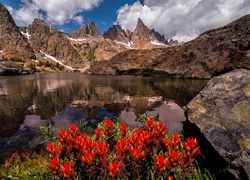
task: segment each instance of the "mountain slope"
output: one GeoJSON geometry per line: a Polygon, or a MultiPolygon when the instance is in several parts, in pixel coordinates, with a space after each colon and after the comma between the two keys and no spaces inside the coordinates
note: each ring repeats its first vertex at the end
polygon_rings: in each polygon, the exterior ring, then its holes
{"type": "MultiPolygon", "coordinates": [[[[165,71],[171,74],[178,74],[186,78],[210,78],[215,75],[223,73],[235,68],[245,68],[250,69],[250,14],[243,17],[223,27],[205,32],[195,39],[182,45],[170,47],[164,50],[158,56],[154,56],[152,52],[156,52],[160,49],[152,49],[152,51],[144,50],[139,52],[135,51],[124,52],[117,55],[104,63],[91,63],[90,73],[99,74],[114,74],[119,71],[124,70],[145,68],[145,67],[157,70],[165,71]],[[148,60],[144,61],[142,57],[144,57],[148,60]],[[106,68],[105,72],[100,71],[106,68]],[[127,65],[129,61],[129,66],[127,65]]],[[[150,30],[144,29],[148,32],[150,30]]]]}

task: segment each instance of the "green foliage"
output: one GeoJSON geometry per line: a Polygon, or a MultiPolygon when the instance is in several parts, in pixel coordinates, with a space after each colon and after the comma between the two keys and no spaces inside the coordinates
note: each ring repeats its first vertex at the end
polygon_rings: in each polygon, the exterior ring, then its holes
{"type": "Polygon", "coordinates": [[[159,122],[160,121],[158,112],[157,115],[153,117],[144,115],[145,114],[139,115],[140,116],[136,119],[141,123],[142,128],[144,125],[145,127],[145,123],[149,117],[150,118],[155,119],[155,121],[159,122]]]}
{"type": "Polygon", "coordinates": [[[45,68],[46,67],[51,67],[51,65],[48,60],[44,63],[45,68]]]}
{"type": "Polygon", "coordinates": [[[74,44],[74,46],[77,50],[79,53],[82,49],[82,48],[80,44],[74,44]]]}
{"type": "Polygon", "coordinates": [[[147,68],[137,69],[132,69],[119,71],[119,70],[115,73],[118,75],[125,75],[142,76],[147,77],[164,78],[182,78],[183,76],[179,74],[173,73],[172,74],[165,71],[160,70],[156,70],[152,69],[145,67],[147,68]]]}
{"type": "Polygon", "coordinates": [[[43,66],[45,64],[40,60],[39,59],[37,66],[43,66]]]}
{"type": "Polygon", "coordinates": [[[87,57],[88,60],[91,61],[96,59],[95,55],[94,57],[95,50],[90,50],[87,57]]]}
{"type": "Polygon", "coordinates": [[[35,129],[32,129],[33,132],[39,135],[47,136],[45,137],[47,138],[43,141],[39,143],[42,144],[52,139],[54,139],[57,137],[54,137],[54,131],[56,130],[52,129],[51,130],[51,125],[50,123],[48,127],[46,124],[44,126],[40,126],[40,131],[35,129]]]}
{"type": "Polygon", "coordinates": [[[4,61],[8,61],[8,58],[2,55],[2,60],[4,61]]]}
{"type": "Polygon", "coordinates": [[[36,71],[36,65],[32,63],[30,64],[29,65],[28,63],[27,68],[30,68],[28,69],[32,72],[30,73],[35,73],[36,71]]]}
{"type": "Polygon", "coordinates": [[[85,121],[81,120],[79,122],[79,128],[81,131],[89,128],[90,127],[86,125],[88,125],[88,121],[84,122],[85,121]]]}
{"type": "Polygon", "coordinates": [[[195,179],[198,180],[214,180],[217,178],[215,177],[213,176],[215,175],[211,175],[209,171],[206,169],[204,169],[204,171],[201,170],[199,166],[197,160],[196,162],[196,167],[194,169],[195,172],[194,173],[195,179]]]}
{"type": "Polygon", "coordinates": [[[22,62],[24,61],[20,58],[16,57],[10,57],[10,60],[16,62],[22,62]]]}
{"type": "Polygon", "coordinates": [[[15,153],[15,154],[12,155],[13,158],[8,159],[4,164],[0,165],[0,179],[6,180],[13,179],[33,180],[34,179],[52,179],[52,177],[51,173],[48,168],[49,164],[49,161],[47,157],[41,154],[31,153],[33,154],[22,153],[24,154],[19,155],[15,153]]]}

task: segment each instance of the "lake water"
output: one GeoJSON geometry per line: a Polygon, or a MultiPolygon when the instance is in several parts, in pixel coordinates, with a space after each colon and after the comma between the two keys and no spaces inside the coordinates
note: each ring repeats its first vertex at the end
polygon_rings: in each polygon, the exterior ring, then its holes
{"type": "MultiPolygon", "coordinates": [[[[63,128],[67,129],[69,125],[73,123],[78,124],[79,120],[88,121],[95,118],[97,122],[102,122],[104,117],[109,117],[114,120],[120,117],[122,123],[127,123],[132,129],[141,125],[136,120],[140,114],[144,114],[148,116],[154,116],[158,113],[162,122],[167,125],[167,130],[171,133],[175,133],[182,130],[182,123],[185,119],[182,107],[186,105],[206,84],[208,80],[178,79],[171,79],[125,76],[84,75],[77,73],[55,73],[53,74],[41,74],[22,76],[0,76],[0,154],[33,148],[38,145],[42,137],[34,134],[31,129],[39,129],[40,125],[51,124],[57,134],[63,128]]],[[[86,131],[92,134],[94,129],[91,128],[86,131]]]]}

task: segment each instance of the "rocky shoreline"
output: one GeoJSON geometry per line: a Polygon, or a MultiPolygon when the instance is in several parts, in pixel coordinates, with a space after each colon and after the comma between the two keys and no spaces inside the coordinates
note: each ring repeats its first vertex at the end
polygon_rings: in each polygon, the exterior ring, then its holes
{"type": "Polygon", "coordinates": [[[31,72],[28,70],[22,68],[21,66],[14,62],[10,61],[3,61],[1,62],[0,63],[0,75],[4,75],[8,76],[9,75],[29,75],[31,72]]]}

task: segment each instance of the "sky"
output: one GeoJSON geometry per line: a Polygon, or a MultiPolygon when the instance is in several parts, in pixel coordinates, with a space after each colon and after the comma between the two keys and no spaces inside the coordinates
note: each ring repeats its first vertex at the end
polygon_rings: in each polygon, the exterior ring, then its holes
{"type": "Polygon", "coordinates": [[[103,33],[115,24],[119,24],[124,30],[129,29],[130,31],[134,31],[138,18],[141,18],[145,25],[151,29],[153,28],[162,34],[164,34],[166,39],[172,38],[181,42],[189,41],[205,31],[223,26],[245,15],[250,13],[250,0],[139,0],[56,0],[0,0],[1,3],[9,10],[18,26],[27,26],[33,22],[34,18],[39,18],[44,20],[59,30],[69,33],[90,22],[94,22],[101,33],[103,33]]]}

